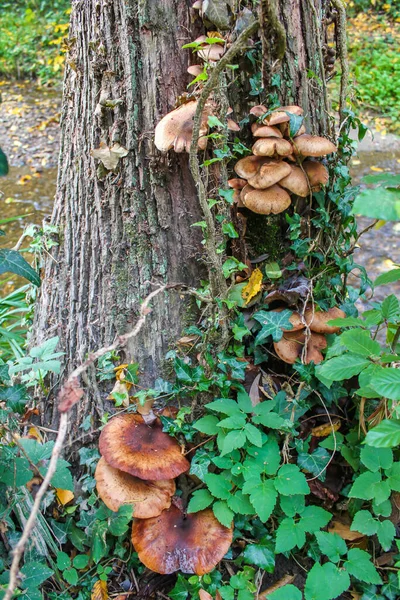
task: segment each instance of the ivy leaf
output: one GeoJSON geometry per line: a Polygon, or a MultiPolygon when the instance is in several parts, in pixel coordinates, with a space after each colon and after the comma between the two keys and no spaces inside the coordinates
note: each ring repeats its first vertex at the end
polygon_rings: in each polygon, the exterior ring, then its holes
{"type": "Polygon", "coordinates": [[[214,503],[212,508],[215,516],[221,524],[230,529],[235,514],[229,507],[226,501],[218,501],[214,503]]]}
{"type": "Polygon", "coordinates": [[[348,551],[347,560],[344,565],[349,574],[353,576],[357,579],[366,583],[381,584],[382,581],[376,569],[370,560],[371,556],[366,552],[357,548],[353,548],[348,551]]]}
{"type": "Polygon", "coordinates": [[[338,356],[325,361],[316,367],[316,374],[318,378],[322,377],[328,381],[341,381],[345,379],[349,379],[354,376],[359,374],[364,369],[368,367],[371,363],[370,361],[361,356],[349,354],[338,356]]]}
{"type": "Polygon", "coordinates": [[[199,449],[195,454],[192,459],[189,473],[198,477],[202,481],[203,481],[208,472],[208,468],[211,463],[211,459],[206,451],[201,452],[202,449],[199,449]]]}
{"type": "Polygon", "coordinates": [[[289,310],[286,309],[280,312],[262,310],[254,314],[253,318],[261,324],[261,329],[256,337],[255,344],[258,345],[263,344],[271,335],[274,342],[280,341],[283,336],[283,329],[287,330],[291,330],[293,327],[289,319],[293,313],[289,310]]]}
{"type": "Polygon", "coordinates": [[[210,473],[205,476],[205,482],[208,486],[209,490],[214,497],[222,500],[226,500],[230,498],[231,494],[232,485],[230,482],[220,475],[210,473]]]}
{"type": "Polygon", "coordinates": [[[301,591],[292,584],[288,584],[274,591],[266,596],[266,600],[302,600],[302,595],[301,591]]]}
{"type": "Polygon", "coordinates": [[[327,450],[319,446],[315,451],[310,454],[305,452],[299,452],[297,462],[300,467],[323,481],[325,480],[326,474],[324,470],[330,459],[330,455],[327,450]]]}
{"type": "Polygon", "coordinates": [[[290,119],[289,124],[289,137],[292,138],[296,136],[303,123],[304,119],[304,117],[287,111],[285,111],[287,115],[288,115],[290,119]]]}
{"type": "Polygon", "coordinates": [[[368,330],[353,329],[343,332],[340,337],[341,342],[348,350],[356,354],[364,357],[375,356],[379,356],[381,351],[380,344],[376,341],[371,339],[371,335],[368,330]]]}
{"type": "Polygon", "coordinates": [[[275,487],[280,494],[288,496],[295,494],[302,494],[306,495],[310,493],[309,487],[306,480],[305,476],[296,465],[290,464],[285,464],[280,468],[274,481],[275,487]]]}
{"type": "Polygon", "coordinates": [[[368,472],[362,474],[357,477],[352,486],[349,493],[349,497],[367,500],[375,499],[378,504],[388,499],[390,495],[390,488],[387,481],[382,481],[380,473],[373,473],[368,471],[368,472]]]}
{"type": "Polygon", "coordinates": [[[345,541],[336,533],[329,533],[320,531],[315,533],[316,538],[320,549],[322,553],[326,555],[332,562],[337,563],[340,561],[341,556],[347,553],[347,546],[345,541]]]}
{"type": "Polygon", "coordinates": [[[210,492],[204,489],[194,491],[192,497],[189,502],[187,509],[189,513],[197,512],[203,510],[212,504],[214,499],[210,492]]]}
{"type": "Polygon", "coordinates": [[[347,572],[330,562],[323,564],[315,563],[308,574],[305,586],[305,600],[333,600],[339,596],[350,587],[350,578],[347,572]]]}
{"type": "Polygon", "coordinates": [[[242,489],[243,493],[250,495],[250,501],[254,508],[258,516],[262,522],[266,522],[269,518],[275,506],[277,498],[277,493],[271,480],[260,481],[259,479],[249,479],[244,484],[242,489]]]}
{"type": "Polygon", "coordinates": [[[369,446],[376,447],[394,447],[400,445],[400,420],[393,419],[391,420],[385,419],[375,427],[368,431],[365,441],[369,446]]]}
{"type": "Polygon", "coordinates": [[[289,551],[297,546],[300,550],[305,543],[306,538],[305,533],[302,527],[293,520],[295,519],[287,517],[283,519],[276,532],[276,546],[275,550],[276,554],[289,551]]]}
{"type": "Polygon", "coordinates": [[[25,410],[25,406],[29,398],[27,391],[25,386],[21,384],[17,384],[10,387],[0,387],[0,401],[6,402],[7,405],[11,410],[20,414],[23,414],[25,410]]]}
{"type": "Polygon", "coordinates": [[[30,590],[37,587],[53,575],[54,572],[45,564],[39,562],[33,561],[29,561],[21,568],[21,572],[24,576],[23,583],[23,587],[30,590]]]}
{"type": "Polygon", "coordinates": [[[244,550],[243,555],[246,564],[254,565],[270,573],[274,572],[275,564],[275,555],[273,547],[261,544],[248,544],[244,550]]]}
{"type": "Polygon", "coordinates": [[[376,472],[382,469],[387,469],[391,467],[393,463],[393,451],[389,448],[373,448],[367,445],[364,445],[361,450],[360,457],[361,462],[372,472],[376,472]]]}

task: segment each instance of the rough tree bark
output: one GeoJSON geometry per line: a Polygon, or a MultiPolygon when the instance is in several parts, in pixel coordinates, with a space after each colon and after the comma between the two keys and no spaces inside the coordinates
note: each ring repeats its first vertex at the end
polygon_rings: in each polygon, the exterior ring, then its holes
{"type": "MultiPolygon", "coordinates": [[[[59,246],[46,264],[44,278],[36,313],[35,343],[58,333],[65,356],[65,373],[82,360],[87,352],[111,341],[115,335],[131,328],[137,315],[140,301],[151,289],[149,281],[197,285],[204,272],[199,234],[190,225],[202,219],[186,154],[162,156],[153,147],[153,130],[160,117],[172,109],[178,96],[184,92],[190,79],[186,71],[191,54],[180,47],[203,32],[201,21],[188,0],[73,0],[64,92],[60,165],[55,206],[52,221],[59,229],[59,246]],[[98,163],[90,154],[101,142],[111,146],[116,141],[129,150],[129,154],[120,160],[118,173],[99,178],[98,163]]],[[[326,131],[328,120],[320,81],[324,81],[320,51],[324,38],[325,0],[280,0],[277,12],[286,34],[286,50],[282,65],[281,102],[301,104],[309,116],[313,131],[326,131]],[[307,72],[315,73],[319,78],[309,79],[307,72]]],[[[139,362],[147,383],[152,383],[161,372],[163,357],[170,341],[177,338],[183,329],[188,306],[176,292],[170,292],[154,302],[153,314],[141,337],[128,348],[129,357],[139,362]]],[[[274,48],[270,47],[271,65],[274,70],[274,48]]],[[[247,77],[244,73],[242,84],[245,90],[247,77]]]]}

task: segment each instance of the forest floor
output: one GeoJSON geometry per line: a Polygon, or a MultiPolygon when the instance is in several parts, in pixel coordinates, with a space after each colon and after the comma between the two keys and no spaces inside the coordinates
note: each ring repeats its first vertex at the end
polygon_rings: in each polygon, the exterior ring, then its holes
{"type": "MultiPolygon", "coordinates": [[[[2,215],[12,216],[25,215],[24,219],[9,224],[7,231],[7,243],[11,244],[18,240],[25,225],[29,222],[40,224],[43,219],[51,214],[56,183],[59,148],[59,121],[61,105],[61,95],[59,91],[37,88],[30,82],[11,83],[1,81],[0,86],[2,101],[0,105],[0,145],[8,156],[11,168],[8,176],[1,179],[0,211],[2,215]]],[[[380,172],[400,173],[400,137],[390,133],[368,132],[351,164],[351,168],[355,184],[359,183],[364,175],[380,172]]],[[[372,280],[395,263],[400,264],[400,224],[388,222],[379,229],[371,229],[360,239],[360,246],[355,253],[355,261],[366,268],[372,280]]],[[[359,218],[359,229],[365,229],[372,222],[368,218],[359,218]]],[[[379,300],[388,290],[383,287],[377,289],[375,299],[379,300]]],[[[400,284],[392,284],[392,292],[400,294],[400,284]]],[[[351,283],[357,286],[357,278],[353,277],[351,283]]]]}

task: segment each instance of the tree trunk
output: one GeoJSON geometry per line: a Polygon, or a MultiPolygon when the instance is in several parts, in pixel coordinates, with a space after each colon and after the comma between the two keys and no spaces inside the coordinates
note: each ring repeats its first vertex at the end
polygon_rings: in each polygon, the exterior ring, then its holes
{"type": "MultiPolygon", "coordinates": [[[[151,282],[183,283],[196,287],[205,274],[199,230],[191,225],[202,220],[194,183],[189,171],[187,155],[170,153],[163,157],[153,146],[154,127],[161,117],[174,107],[177,97],[184,92],[191,78],[186,71],[192,53],[180,47],[202,33],[201,23],[189,0],[73,0],[63,106],[60,166],[56,199],[52,222],[59,230],[59,246],[47,261],[36,316],[35,343],[58,334],[65,354],[64,374],[83,359],[88,351],[110,342],[116,334],[131,329],[137,317],[140,301],[153,289],[151,282]],[[118,172],[104,175],[90,152],[104,142],[108,147],[119,142],[130,153],[119,161],[118,172]]],[[[323,89],[319,82],[324,80],[319,50],[324,38],[322,21],[325,9],[319,0],[280,0],[279,17],[286,34],[286,51],[282,66],[281,101],[286,104],[297,103],[303,106],[314,131],[326,131],[327,125],[323,89]],[[315,73],[319,79],[310,79],[306,73],[315,73]]],[[[128,358],[138,361],[144,374],[143,383],[151,383],[161,373],[163,358],[170,342],[178,338],[187,322],[188,304],[173,290],[158,297],[153,303],[153,311],[143,332],[127,350],[128,358]]],[[[244,72],[241,82],[246,89],[248,77],[244,72]]],[[[52,421],[47,412],[46,421],[52,421]]]]}

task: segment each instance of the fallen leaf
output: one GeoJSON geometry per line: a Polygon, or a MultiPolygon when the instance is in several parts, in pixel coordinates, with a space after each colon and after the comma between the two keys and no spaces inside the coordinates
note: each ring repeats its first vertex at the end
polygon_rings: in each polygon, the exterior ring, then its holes
{"type": "Polygon", "coordinates": [[[94,158],[99,159],[107,170],[114,171],[117,167],[120,159],[128,155],[129,150],[128,150],[116,142],[111,148],[107,146],[104,142],[101,142],[99,148],[93,149],[91,152],[91,154],[94,158]]]}
{"type": "Polygon", "coordinates": [[[253,298],[260,292],[262,285],[262,281],[263,277],[262,273],[260,269],[256,268],[252,273],[247,284],[242,291],[242,296],[245,301],[246,306],[250,301],[253,298]]]}
{"type": "Polygon", "coordinates": [[[177,341],[177,344],[180,345],[192,345],[198,338],[198,336],[196,335],[191,335],[189,336],[184,336],[177,341]]]}
{"type": "Polygon", "coordinates": [[[109,597],[108,592],[107,582],[102,580],[97,580],[94,585],[92,589],[91,598],[91,600],[108,600],[109,597]]]}
{"type": "Polygon", "coordinates": [[[255,378],[250,388],[249,395],[251,402],[252,406],[256,406],[260,401],[260,392],[259,387],[260,383],[261,373],[259,373],[255,378]]]}
{"type": "Polygon", "coordinates": [[[353,541],[358,540],[364,537],[360,532],[354,531],[350,529],[350,524],[351,523],[347,524],[337,519],[333,519],[330,523],[327,530],[331,533],[336,533],[343,539],[347,541],[353,541]]]}
{"type": "Polygon", "coordinates": [[[315,427],[311,430],[311,435],[317,437],[324,437],[329,436],[332,432],[333,431],[335,432],[339,430],[341,426],[341,424],[340,420],[336,420],[331,423],[328,423],[315,427]]]}
{"type": "Polygon", "coordinates": [[[212,595],[207,592],[206,590],[202,589],[200,589],[198,593],[199,594],[200,600],[213,600],[213,599],[212,595]]]}
{"type": "Polygon", "coordinates": [[[80,386],[77,378],[75,378],[70,381],[67,381],[62,387],[59,393],[59,402],[58,409],[60,413],[68,412],[82,397],[84,393],[80,386]]]}
{"type": "Polygon", "coordinates": [[[67,504],[72,500],[74,499],[74,495],[71,491],[58,488],[55,488],[57,498],[62,505],[66,505],[67,504]]]}
{"type": "Polygon", "coordinates": [[[43,442],[43,438],[39,431],[35,426],[31,426],[28,430],[28,437],[36,440],[41,443],[43,442]]]}

